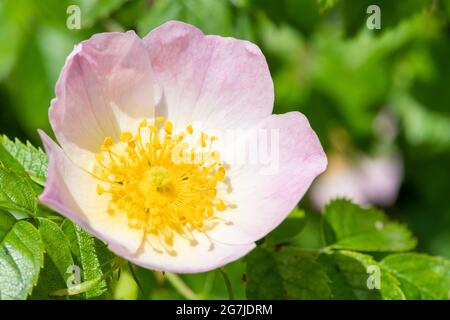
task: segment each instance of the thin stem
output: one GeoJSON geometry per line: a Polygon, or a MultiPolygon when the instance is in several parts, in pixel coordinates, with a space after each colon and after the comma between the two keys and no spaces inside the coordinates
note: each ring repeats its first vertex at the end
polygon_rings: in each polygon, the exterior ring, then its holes
{"type": "Polygon", "coordinates": [[[211,272],[209,273],[208,273],[205,280],[204,287],[202,291],[202,296],[204,297],[208,297],[210,294],[213,287],[214,282],[217,274],[216,272],[211,272]]]}
{"type": "Polygon", "coordinates": [[[141,293],[145,292],[144,291],[140,283],[139,279],[138,279],[133,267],[133,265],[129,262],[128,261],[128,266],[131,274],[141,293]]]}
{"type": "Polygon", "coordinates": [[[171,284],[181,295],[187,299],[192,300],[200,300],[200,297],[195,294],[183,281],[178,275],[171,273],[166,272],[168,273],[165,273],[165,276],[167,279],[171,284]]]}
{"type": "Polygon", "coordinates": [[[234,300],[234,294],[231,282],[224,268],[222,267],[223,268],[219,268],[219,270],[222,275],[224,279],[225,284],[228,292],[229,300],[234,300]]]}

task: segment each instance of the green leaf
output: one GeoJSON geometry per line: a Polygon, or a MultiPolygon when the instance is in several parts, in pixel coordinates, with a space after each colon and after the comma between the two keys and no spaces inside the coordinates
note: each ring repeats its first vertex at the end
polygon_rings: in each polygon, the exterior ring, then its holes
{"type": "Polygon", "coordinates": [[[29,299],[34,300],[41,300],[54,299],[51,295],[51,293],[67,286],[61,277],[58,269],[51,258],[46,254],[44,252],[44,267],[40,272],[38,281],[29,299]]]}
{"type": "Polygon", "coordinates": [[[60,274],[62,278],[66,281],[68,277],[67,271],[68,267],[74,264],[70,248],[69,243],[65,235],[59,226],[55,223],[47,219],[43,218],[39,218],[39,229],[44,245],[45,251],[57,267],[60,274]]]}
{"type": "Polygon", "coordinates": [[[283,247],[278,250],[271,250],[260,247],[253,251],[250,255],[245,258],[247,265],[247,297],[250,299],[326,299],[331,298],[331,292],[329,286],[329,280],[324,268],[316,261],[316,257],[310,253],[306,253],[300,249],[292,247],[283,247]]]}
{"type": "Polygon", "coordinates": [[[25,221],[17,221],[8,231],[2,230],[3,236],[0,240],[0,299],[24,299],[31,293],[33,286],[37,283],[41,267],[43,263],[43,245],[38,230],[31,224],[25,221]]]}
{"type": "MultiPolygon", "coordinates": [[[[71,249],[77,263],[80,267],[82,271],[82,276],[83,282],[95,281],[103,277],[109,270],[111,260],[114,256],[107,249],[106,245],[97,240],[83,230],[77,225],[66,219],[61,227],[69,241],[71,249]]],[[[95,286],[89,287],[89,289],[85,294],[87,299],[102,296],[106,291],[107,281],[103,279],[96,282],[95,286]]]]}
{"type": "Polygon", "coordinates": [[[287,242],[297,235],[302,230],[306,223],[305,212],[296,207],[282,223],[274,230],[268,235],[267,235],[265,239],[267,244],[276,244],[283,243],[287,242]]]}
{"type": "MultiPolygon", "coordinates": [[[[42,185],[44,185],[47,175],[48,160],[46,154],[39,148],[34,147],[28,140],[26,144],[21,142],[17,139],[13,142],[5,136],[0,136],[0,144],[23,168],[34,181],[42,185]]],[[[1,148],[0,149],[0,155],[1,153],[1,148]]]]}
{"type": "Polygon", "coordinates": [[[0,208],[27,213],[27,214],[34,215],[37,207],[37,203],[34,191],[28,181],[12,172],[8,169],[0,166],[0,208]]]}
{"type": "Polygon", "coordinates": [[[16,219],[8,212],[1,210],[0,211],[0,242],[3,239],[14,225],[16,223],[16,219]]]}
{"type": "Polygon", "coordinates": [[[44,218],[39,218],[39,231],[44,244],[45,253],[44,258],[44,268],[42,271],[38,284],[33,293],[33,298],[45,299],[49,298],[49,294],[55,290],[67,287],[68,278],[72,276],[69,268],[74,266],[72,255],[68,241],[65,235],[61,229],[56,223],[44,218]]]}
{"type": "Polygon", "coordinates": [[[319,260],[326,268],[328,275],[332,282],[330,286],[332,290],[334,299],[348,299],[371,300],[375,299],[394,300],[401,300],[405,299],[405,295],[401,289],[399,281],[370,256],[356,252],[346,251],[339,251],[333,253],[321,256],[319,260]],[[376,283],[376,278],[379,274],[380,286],[377,290],[376,283]]]}
{"type": "Polygon", "coordinates": [[[18,175],[27,179],[28,175],[20,163],[16,160],[13,157],[4,147],[1,142],[2,142],[2,137],[0,137],[0,166],[2,166],[8,169],[18,175]]]}
{"type": "Polygon", "coordinates": [[[432,257],[424,254],[410,253],[398,254],[389,255],[381,261],[381,265],[397,277],[408,299],[434,299],[445,300],[450,299],[450,261],[440,257],[432,257]]]}
{"type": "Polygon", "coordinates": [[[327,243],[331,248],[370,252],[393,252],[410,250],[414,248],[416,244],[416,240],[408,229],[404,225],[394,222],[389,221],[383,212],[373,208],[363,209],[347,200],[343,199],[337,199],[328,204],[324,210],[324,220],[326,223],[326,238],[327,243]]]}

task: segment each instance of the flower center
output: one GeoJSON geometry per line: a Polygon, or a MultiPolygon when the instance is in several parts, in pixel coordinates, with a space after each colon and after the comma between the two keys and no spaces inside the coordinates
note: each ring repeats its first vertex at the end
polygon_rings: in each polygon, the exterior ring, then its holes
{"type": "Polygon", "coordinates": [[[144,177],[140,185],[143,195],[147,191],[154,187],[160,190],[169,184],[170,180],[169,172],[166,168],[158,166],[152,166],[144,173],[144,177]]]}
{"type": "Polygon", "coordinates": [[[120,135],[120,141],[113,143],[112,137],[106,137],[101,148],[102,152],[96,155],[97,162],[93,171],[94,175],[103,181],[97,187],[98,195],[111,194],[108,211],[111,215],[118,214],[127,214],[130,227],[143,229],[147,233],[162,237],[166,244],[171,245],[175,233],[192,240],[192,231],[197,230],[204,231],[214,226],[218,219],[213,213],[224,210],[229,206],[217,194],[218,183],[224,183],[226,172],[218,152],[213,150],[213,143],[217,138],[201,132],[197,138],[191,125],[187,126],[184,130],[177,134],[172,133],[173,124],[159,116],[150,126],[145,120],[140,124],[136,136],[127,131],[120,135]]]}

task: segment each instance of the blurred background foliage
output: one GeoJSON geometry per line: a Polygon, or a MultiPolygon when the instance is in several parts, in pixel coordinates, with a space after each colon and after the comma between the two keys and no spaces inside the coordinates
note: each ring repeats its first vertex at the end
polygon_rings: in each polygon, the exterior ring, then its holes
{"type": "MultiPolygon", "coordinates": [[[[165,21],[175,19],[194,24],[206,33],[246,39],[259,45],[266,56],[274,80],[276,93],[275,113],[297,110],[306,114],[330,157],[330,167],[335,168],[335,163],[344,162],[350,170],[357,166],[358,157],[374,157],[381,154],[397,154],[401,160],[399,189],[392,202],[382,204],[391,217],[408,224],[419,239],[418,250],[450,258],[450,0],[158,0],[0,0],[0,133],[41,145],[36,131],[39,127],[50,133],[47,112],[57,78],[67,56],[75,44],[97,32],[135,30],[141,37],[165,21]],[[70,31],[66,26],[68,5],[80,5],[82,29],[70,31]],[[381,8],[381,30],[368,30],[366,8],[373,3],[381,8]]],[[[123,271],[114,294],[116,298],[180,298],[179,293],[159,274],[134,267],[123,271]],[[140,290],[132,279],[132,273],[146,285],[140,290]]],[[[219,272],[213,272],[182,277],[192,290],[202,297],[225,298],[227,293],[219,272]]],[[[296,241],[304,246],[317,246],[318,241],[314,221],[319,221],[313,201],[307,197],[299,204],[312,219],[296,241]]],[[[244,264],[237,262],[227,266],[238,298],[244,298],[243,276],[244,264]]],[[[379,175],[390,181],[390,173],[381,171],[379,175]]]]}

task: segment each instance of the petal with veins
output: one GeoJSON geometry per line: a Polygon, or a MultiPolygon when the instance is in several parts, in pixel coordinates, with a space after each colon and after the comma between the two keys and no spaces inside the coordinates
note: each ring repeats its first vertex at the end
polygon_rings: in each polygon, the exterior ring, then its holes
{"type": "Polygon", "coordinates": [[[264,56],[257,46],[247,41],[215,36],[206,36],[198,29],[191,25],[176,21],[172,21],[162,25],[151,32],[144,38],[151,60],[156,79],[163,89],[165,109],[159,110],[161,114],[171,119],[176,127],[182,127],[191,122],[201,122],[205,128],[245,128],[272,114],[274,98],[273,82],[264,56]]]}
{"type": "Polygon", "coordinates": [[[153,73],[146,49],[142,41],[133,31],[125,33],[104,33],[95,35],[88,40],[81,42],[68,57],[56,86],[56,98],[52,100],[49,112],[49,118],[57,139],[68,156],[79,165],[88,169],[94,153],[98,152],[104,138],[108,136],[118,139],[121,131],[135,131],[140,120],[153,117],[155,105],[159,99],[158,89],[152,77],[153,73]]]}
{"type": "Polygon", "coordinates": [[[232,192],[224,196],[233,207],[221,212],[216,215],[229,222],[218,226],[209,233],[214,240],[225,243],[242,244],[253,242],[261,238],[278,226],[287,216],[303,196],[315,178],[324,171],[327,165],[327,159],[318,138],[310,126],[306,118],[300,112],[292,112],[282,115],[272,115],[259,125],[259,129],[270,131],[275,129],[278,133],[279,143],[269,147],[278,149],[278,158],[273,169],[268,170],[269,164],[245,164],[231,167],[227,174],[230,180],[232,192]]]}

